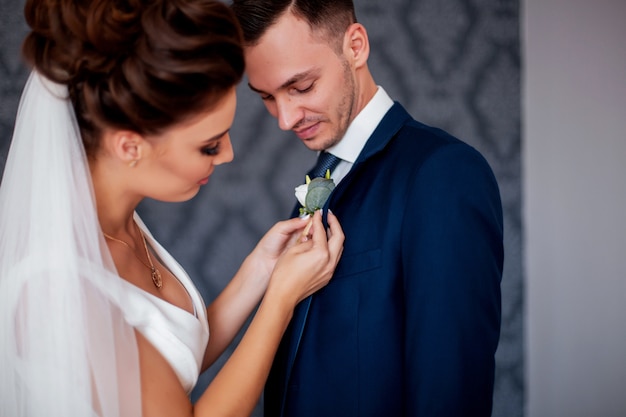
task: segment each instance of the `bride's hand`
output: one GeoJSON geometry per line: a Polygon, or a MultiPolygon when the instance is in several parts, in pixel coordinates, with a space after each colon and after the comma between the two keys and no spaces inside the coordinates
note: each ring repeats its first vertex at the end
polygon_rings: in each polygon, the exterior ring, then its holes
{"type": "Polygon", "coordinates": [[[257,273],[261,272],[265,279],[268,279],[279,257],[284,253],[286,249],[294,245],[305,229],[311,223],[311,216],[301,218],[294,218],[278,222],[263,236],[249,256],[249,259],[254,263],[257,273]]]}
{"type": "Polygon", "coordinates": [[[345,238],[341,227],[336,217],[329,211],[328,216],[329,232],[324,229],[321,218],[321,212],[317,211],[311,219],[311,225],[301,232],[296,244],[287,249],[277,262],[271,277],[266,297],[276,296],[277,300],[291,303],[290,308],[294,307],[299,302],[323,287],[330,281],[341,255],[345,238]]]}

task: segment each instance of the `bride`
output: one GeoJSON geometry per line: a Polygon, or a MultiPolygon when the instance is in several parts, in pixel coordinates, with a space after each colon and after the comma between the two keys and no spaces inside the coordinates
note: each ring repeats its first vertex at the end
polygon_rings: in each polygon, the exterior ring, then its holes
{"type": "Polygon", "coordinates": [[[23,55],[34,68],[22,95],[0,193],[0,416],[147,416],[195,416],[250,415],[259,398],[274,354],[298,302],[327,284],[341,254],[344,236],[335,216],[328,214],[329,231],[324,229],[319,211],[310,219],[292,219],[277,223],[262,239],[221,294],[207,308],[188,275],[151,234],[134,209],[145,197],[166,201],[184,201],[193,197],[218,165],[230,162],[233,156],[229,133],[236,107],[235,88],[244,72],[240,30],[228,7],[218,0],[27,0],[24,13],[31,30],[23,44],[23,55]],[[198,401],[192,405],[188,396],[200,374],[220,356],[255,309],[255,315],[237,348],[198,401]]]}

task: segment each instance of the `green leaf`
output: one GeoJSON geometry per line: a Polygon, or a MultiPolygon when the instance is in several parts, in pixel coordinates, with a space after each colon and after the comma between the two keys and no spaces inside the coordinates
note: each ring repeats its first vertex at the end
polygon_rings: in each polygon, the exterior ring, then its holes
{"type": "Polygon", "coordinates": [[[308,190],[305,200],[305,209],[309,212],[313,212],[323,207],[335,187],[334,180],[322,178],[315,178],[309,183],[308,190]]]}

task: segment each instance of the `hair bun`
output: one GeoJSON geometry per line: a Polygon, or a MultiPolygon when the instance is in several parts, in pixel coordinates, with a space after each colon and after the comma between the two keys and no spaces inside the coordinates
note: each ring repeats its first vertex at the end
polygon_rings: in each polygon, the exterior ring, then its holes
{"type": "Polygon", "coordinates": [[[107,0],[96,0],[88,2],[78,2],[70,0],[27,0],[25,7],[25,18],[31,29],[24,43],[23,52],[25,59],[47,76],[57,82],[67,83],[72,80],[83,77],[85,72],[108,73],[118,63],[119,57],[124,56],[132,46],[141,29],[139,22],[142,10],[141,1],[131,1],[127,3],[107,0]]]}
{"type": "Polygon", "coordinates": [[[95,149],[99,132],[105,127],[129,129],[142,133],[157,133],[164,128],[205,110],[216,102],[242,78],[244,67],[241,30],[233,13],[227,5],[218,0],[26,0],[25,15],[31,30],[24,42],[23,51],[26,60],[45,76],[55,82],[67,84],[87,151],[95,149]]]}

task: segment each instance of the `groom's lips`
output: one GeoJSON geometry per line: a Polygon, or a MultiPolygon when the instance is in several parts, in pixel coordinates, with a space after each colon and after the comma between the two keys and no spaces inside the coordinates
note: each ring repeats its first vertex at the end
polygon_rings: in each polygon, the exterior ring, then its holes
{"type": "Polygon", "coordinates": [[[320,126],[320,122],[317,122],[312,125],[305,128],[294,130],[294,131],[298,137],[302,140],[306,140],[311,138],[317,134],[319,130],[320,126]]]}

